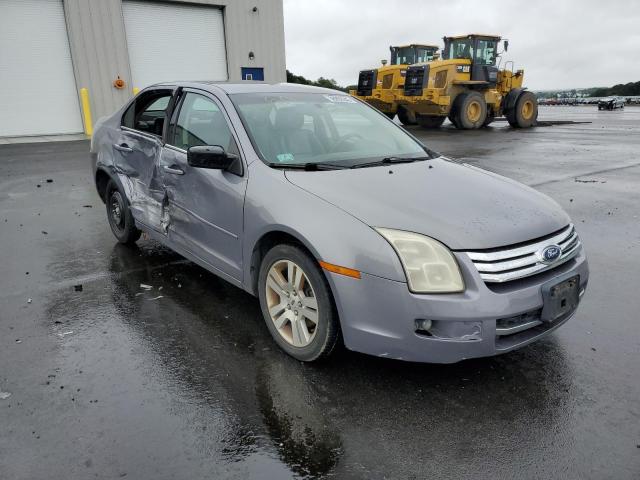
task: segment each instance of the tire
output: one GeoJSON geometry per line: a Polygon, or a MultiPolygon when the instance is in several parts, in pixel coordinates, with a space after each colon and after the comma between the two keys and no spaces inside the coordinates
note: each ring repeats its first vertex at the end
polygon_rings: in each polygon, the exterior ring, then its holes
{"type": "Polygon", "coordinates": [[[397,112],[398,118],[403,125],[407,126],[412,125],[416,125],[417,123],[415,115],[405,108],[406,107],[399,107],[397,112]]]}
{"type": "Polygon", "coordinates": [[[339,321],[328,282],[316,261],[297,245],[283,244],[274,247],[268,251],[261,263],[258,281],[258,294],[261,308],[266,325],[275,341],[286,353],[300,361],[309,362],[319,360],[328,357],[339,343],[340,335],[339,321]],[[302,288],[295,288],[289,280],[290,264],[294,265],[293,278],[302,278],[302,288]],[[295,276],[298,268],[302,273],[301,277],[295,276]],[[305,309],[305,299],[308,303],[305,309]]]}
{"type": "Polygon", "coordinates": [[[455,113],[456,127],[462,129],[477,129],[483,126],[485,120],[487,115],[487,106],[483,95],[478,92],[472,91],[471,92],[460,94],[456,99],[454,103],[455,109],[455,113]]]}
{"type": "Polygon", "coordinates": [[[507,119],[511,126],[515,128],[528,128],[536,124],[538,113],[538,108],[536,96],[531,92],[527,91],[523,91],[519,96],[516,102],[515,107],[507,116],[507,119]]]}
{"type": "Polygon", "coordinates": [[[125,195],[112,179],[108,184],[106,190],[106,206],[108,222],[113,233],[119,243],[131,245],[135,243],[141,236],[141,231],[137,229],[125,195]]]}
{"type": "Polygon", "coordinates": [[[446,117],[442,116],[418,115],[416,115],[416,119],[418,124],[423,128],[430,129],[439,128],[443,124],[446,117]]]}

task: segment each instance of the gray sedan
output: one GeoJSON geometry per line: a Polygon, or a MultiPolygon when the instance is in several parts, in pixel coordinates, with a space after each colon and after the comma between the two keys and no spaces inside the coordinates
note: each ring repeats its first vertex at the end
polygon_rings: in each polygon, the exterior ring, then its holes
{"type": "Polygon", "coordinates": [[[588,282],[587,260],[576,231],[566,213],[554,201],[532,189],[495,174],[447,159],[432,151],[376,110],[341,92],[290,84],[179,82],[148,87],[116,113],[97,122],[91,148],[96,188],[106,205],[108,221],[118,242],[135,243],[143,232],[206,269],[258,297],[266,325],[280,348],[299,360],[310,361],[328,356],[337,345],[374,355],[402,360],[446,363],[507,352],[545,336],[573,316],[588,282]]]}

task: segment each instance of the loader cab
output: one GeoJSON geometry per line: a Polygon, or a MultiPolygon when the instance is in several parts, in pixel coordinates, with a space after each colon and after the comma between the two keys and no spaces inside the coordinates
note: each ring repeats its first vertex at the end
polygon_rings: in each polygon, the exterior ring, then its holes
{"type": "MultiPolygon", "coordinates": [[[[471,81],[485,82],[491,86],[495,86],[497,82],[498,67],[496,66],[498,54],[498,45],[501,39],[499,36],[472,34],[463,36],[449,37],[443,37],[444,45],[443,58],[451,60],[460,59],[470,60],[471,64],[469,71],[471,81]]],[[[466,73],[462,67],[458,73],[466,73]]],[[[506,39],[504,43],[506,49],[508,44],[506,39]]]]}
{"type": "Polygon", "coordinates": [[[419,63],[431,62],[437,54],[438,47],[433,45],[411,44],[412,45],[398,46],[390,46],[391,56],[391,65],[409,65],[419,63]]]}

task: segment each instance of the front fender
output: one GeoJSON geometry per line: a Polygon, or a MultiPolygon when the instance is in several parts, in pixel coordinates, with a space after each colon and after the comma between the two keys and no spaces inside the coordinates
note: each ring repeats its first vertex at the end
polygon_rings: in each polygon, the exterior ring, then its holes
{"type": "Polygon", "coordinates": [[[372,228],[356,218],[322,199],[298,187],[287,180],[283,171],[272,169],[261,162],[254,162],[249,168],[256,171],[251,173],[246,196],[244,219],[244,236],[243,247],[244,269],[244,284],[247,289],[251,288],[251,259],[254,248],[265,234],[272,232],[282,232],[297,238],[319,260],[357,270],[361,272],[397,281],[405,282],[406,278],[400,262],[395,252],[385,239],[372,228]]]}

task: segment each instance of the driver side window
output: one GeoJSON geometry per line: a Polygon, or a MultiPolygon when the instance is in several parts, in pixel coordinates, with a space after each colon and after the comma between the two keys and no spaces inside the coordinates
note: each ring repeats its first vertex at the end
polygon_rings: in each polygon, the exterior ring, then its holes
{"type": "Polygon", "coordinates": [[[238,149],[225,117],[221,110],[215,102],[206,96],[190,92],[187,92],[182,103],[177,120],[168,143],[186,151],[193,146],[207,145],[211,146],[216,145],[221,146],[226,152],[238,154],[238,149]]]}

